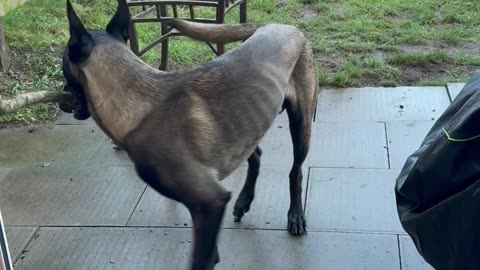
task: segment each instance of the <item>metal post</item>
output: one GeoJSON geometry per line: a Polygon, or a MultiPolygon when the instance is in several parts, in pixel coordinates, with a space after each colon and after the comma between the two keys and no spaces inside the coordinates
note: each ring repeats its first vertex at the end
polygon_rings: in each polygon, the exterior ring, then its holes
{"type": "MultiPolygon", "coordinates": [[[[216,23],[219,24],[223,24],[224,22],[225,13],[226,3],[227,0],[219,0],[218,3],[216,13],[216,23]]],[[[217,43],[216,46],[216,53],[218,57],[224,53],[224,44],[222,43],[217,43]]]]}
{"type": "Polygon", "coordinates": [[[7,239],[5,230],[2,216],[0,210],[0,270],[13,270],[10,254],[9,252],[7,239]]]}

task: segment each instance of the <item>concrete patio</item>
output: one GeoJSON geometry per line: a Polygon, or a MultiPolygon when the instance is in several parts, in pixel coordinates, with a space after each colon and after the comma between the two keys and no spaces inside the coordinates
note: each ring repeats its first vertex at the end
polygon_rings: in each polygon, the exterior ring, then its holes
{"type": "MultiPolygon", "coordinates": [[[[449,84],[448,87],[413,87],[345,89],[323,89],[320,95],[313,129],[311,151],[305,166],[304,194],[307,220],[309,231],[305,237],[290,237],[286,230],[288,205],[288,173],[292,160],[292,149],[285,115],[280,115],[263,142],[262,167],[255,201],[241,223],[234,223],[232,213],[233,203],[245,179],[246,167],[241,167],[223,183],[235,194],[225,216],[219,241],[221,262],[216,268],[223,270],[291,270],[295,269],[316,270],[426,270],[431,269],[418,255],[411,241],[401,227],[396,212],[393,188],[398,174],[407,156],[414,151],[436,119],[441,115],[464,84],[449,84]]],[[[113,150],[112,145],[102,132],[91,121],[79,122],[72,119],[70,115],[63,115],[54,128],[44,127],[0,130],[0,207],[6,224],[10,250],[17,269],[51,270],[58,269],[149,269],[184,270],[188,268],[192,242],[191,221],[185,208],[157,194],[139,179],[125,153],[113,150]]]]}

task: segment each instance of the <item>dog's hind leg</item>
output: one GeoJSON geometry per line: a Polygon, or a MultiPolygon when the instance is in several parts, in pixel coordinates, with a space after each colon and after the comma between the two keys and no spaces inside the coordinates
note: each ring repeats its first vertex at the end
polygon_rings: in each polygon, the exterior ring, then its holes
{"type": "Polygon", "coordinates": [[[292,75],[292,86],[296,91],[286,98],[285,103],[289,119],[289,125],[293,145],[294,161],[289,175],[290,181],[290,198],[291,202],[288,214],[288,229],[291,235],[303,235],[306,231],[306,223],[302,201],[302,183],[303,179],[302,166],[307,156],[309,150],[312,124],[317,89],[316,72],[310,47],[307,41],[303,50],[298,60],[292,75]]]}
{"type": "Polygon", "coordinates": [[[287,109],[290,125],[290,131],[293,143],[294,161],[289,175],[290,181],[290,207],[288,213],[288,230],[293,235],[302,235],[306,230],[306,221],[304,215],[302,200],[302,183],[303,179],[302,166],[308,153],[309,147],[309,135],[311,126],[308,122],[298,110],[294,104],[287,102],[287,109]]]}
{"type": "Polygon", "coordinates": [[[246,181],[239,196],[236,201],[233,213],[235,222],[240,222],[242,217],[246,213],[250,210],[250,206],[254,198],[255,188],[256,183],[259,173],[260,163],[262,152],[261,147],[257,146],[254,151],[248,159],[248,171],[246,181]]]}

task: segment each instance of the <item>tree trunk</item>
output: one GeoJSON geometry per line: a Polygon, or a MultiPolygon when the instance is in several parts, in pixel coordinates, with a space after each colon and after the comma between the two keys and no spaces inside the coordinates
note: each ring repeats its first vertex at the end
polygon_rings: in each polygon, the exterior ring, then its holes
{"type": "Polygon", "coordinates": [[[8,53],[8,47],[5,39],[4,30],[1,19],[0,21],[0,71],[2,71],[7,72],[10,67],[10,59],[8,53]]]}

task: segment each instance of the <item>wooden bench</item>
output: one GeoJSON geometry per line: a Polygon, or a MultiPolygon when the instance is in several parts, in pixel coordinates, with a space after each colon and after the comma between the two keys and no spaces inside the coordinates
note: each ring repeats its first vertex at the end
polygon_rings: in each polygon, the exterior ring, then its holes
{"type": "MultiPolygon", "coordinates": [[[[240,23],[245,23],[247,20],[247,0],[126,0],[131,12],[130,45],[133,52],[139,56],[141,56],[161,43],[161,58],[159,70],[165,70],[167,66],[168,52],[168,41],[170,37],[183,35],[175,30],[167,27],[165,23],[173,18],[179,18],[197,22],[222,24],[225,20],[225,15],[235,7],[239,7],[240,23]],[[139,47],[138,37],[136,32],[135,25],[141,23],[159,23],[161,30],[161,36],[156,40],[146,45],[143,49],[139,47]],[[210,8],[214,10],[215,18],[204,18],[198,17],[195,11],[196,8],[210,8]],[[182,16],[178,10],[183,8],[188,11],[182,16]]],[[[217,56],[224,54],[224,44],[213,44],[207,43],[217,56]]]]}

